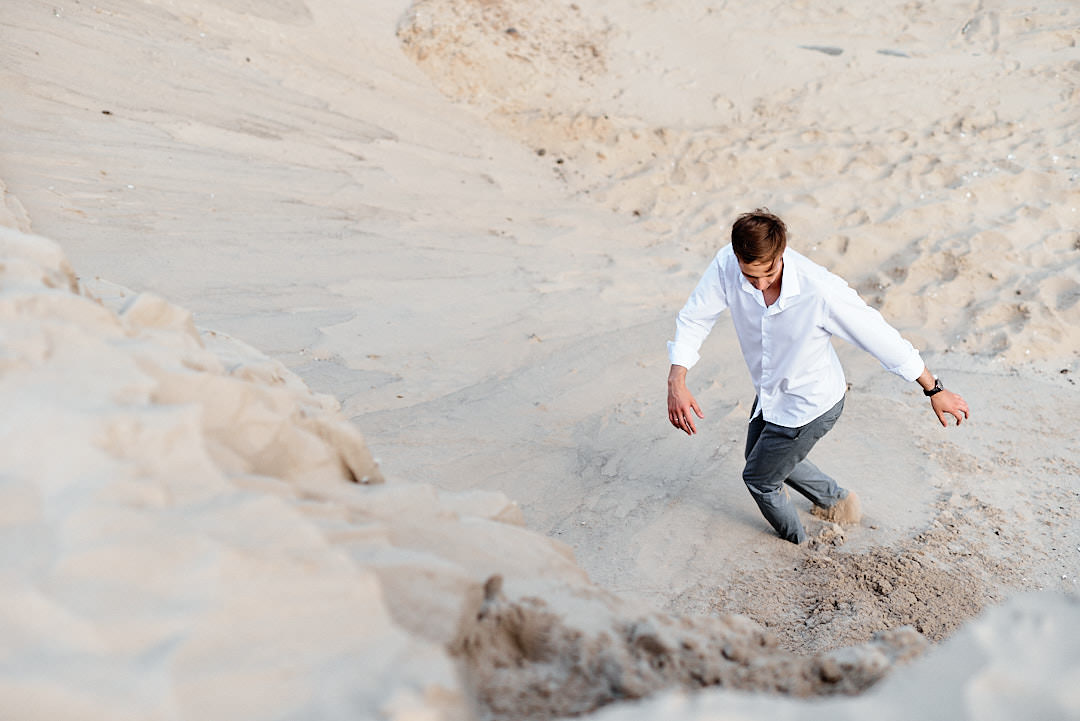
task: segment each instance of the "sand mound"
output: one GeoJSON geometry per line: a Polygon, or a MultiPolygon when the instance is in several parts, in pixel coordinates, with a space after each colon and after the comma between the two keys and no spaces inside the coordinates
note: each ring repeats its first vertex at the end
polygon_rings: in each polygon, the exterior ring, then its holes
{"type": "Polygon", "coordinates": [[[1030,595],[1018,597],[978,618],[916,664],[899,670],[871,692],[857,698],[819,700],[812,704],[800,704],[784,699],[707,691],[696,695],[669,694],[634,705],[611,708],[589,717],[598,721],[632,721],[662,718],[690,721],[721,719],[790,719],[797,721],[826,718],[847,721],[870,718],[892,721],[913,718],[927,719],[1000,720],[1030,718],[1062,720],[1076,718],[1080,711],[1080,700],[1071,686],[1058,682],[1065,668],[1076,673],[1076,638],[1071,629],[1080,621],[1080,605],[1075,598],[1030,595]]]}
{"type": "Polygon", "coordinates": [[[153,296],[137,295],[117,314],[82,292],[57,245],[0,227],[0,317],[4,350],[0,388],[3,404],[2,544],[5,551],[0,621],[8,669],[0,683],[5,710],[16,718],[258,717],[285,714],[335,716],[343,706],[396,717],[422,705],[445,714],[464,708],[452,664],[441,649],[409,635],[394,624],[374,572],[351,564],[328,540],[339,509],[327,514],[324,495],[382,478],[359,433],[339,416],[332,399],[313,395],[281,365],[228,338],[196,332],[188,313],[153,296]],[[394,670],[361,650],[372,648],[403,661],[394,670]]]}
{"type": "Polygon", "coordinates": [[[895,546],[866,548],[849,552],[844,548],[844,531],[834,524],[826,524],[809,545],[814,549],[792,568],[748,574],[723,592],[718,607],[748,615],[777,633],[783,646],[805,653],[868,640],[876,631],[910,625],[931,641],[941,641],[987,606],[1003,599],[1000,588],[1018,583],[1025,562],[1017,557],[1001,558],[994,546],[1020,541],[1000,511],[970,495],[951,494],[935,504],[936,514],[928,529],[895,546]]]}
{"type": "Polygon", "coordinates": [[[595,590],[574,600],[574,607],[530,595],[513,602],[502,596],[497,581],[488,585],[486,597],[474,620],[467,621],[450,651],[464,661],[466,677],[479,702],[482,718],[544,719],[579,715],[616,701],[641,698],[666,688],[698,689],[711,686],[805,697],[863,692],[896,664],[911,659],[925,648],[925,640],[908,627],[878,634],[870,643],[811,657],[793,655],[777,647],[775,637],[743,616],[727,615],[717,618],[678,618],[656,613],[642,614],[595,590]]]}

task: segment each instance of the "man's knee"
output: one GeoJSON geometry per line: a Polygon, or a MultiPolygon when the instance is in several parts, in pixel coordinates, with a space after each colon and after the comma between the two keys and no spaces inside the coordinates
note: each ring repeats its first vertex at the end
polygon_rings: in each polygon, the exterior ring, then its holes
{"type": "Polygon", "coordinates": [[[783,487],[783,480],[778,480],[772,475],[762,476],[749,468],[743,470],[742,479],[749,490],[752,494],[760,496],[766,496],[781,491],[783,487]]]}
{"type": "Polygon", "coordinates": [[[774,447],[758,448],[745,465],[742,474],[743,481],[752,492],[765,493],[775,492],[783,489],[785,480],[805,454],[792,454],[792,448],[774,447]]]}

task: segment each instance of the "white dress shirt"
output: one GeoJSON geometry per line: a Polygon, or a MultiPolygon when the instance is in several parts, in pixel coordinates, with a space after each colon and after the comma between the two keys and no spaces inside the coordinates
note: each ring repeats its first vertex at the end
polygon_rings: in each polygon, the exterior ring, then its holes
{"type": "Polygon", "coordinates": [[[835,335],[870,353],[888,370],[911,382],[918,378],[925,366],[918,351],[882,318],[880,313],[866,304],[844,280],[790,248],[784,251],[780,298],[767,308],[762,291],[755,289],[741,271],[730,243],[719,251],[676,319],[676,339],[668,343],[670,363],[690,368],[700,359],[698,350],[722,311],[730,309],[736,332],[758,396],[758,411],[767,422],[793,428],[809,423],[836,404],[846,393],[846,380],[830,338],[835,335]]]}

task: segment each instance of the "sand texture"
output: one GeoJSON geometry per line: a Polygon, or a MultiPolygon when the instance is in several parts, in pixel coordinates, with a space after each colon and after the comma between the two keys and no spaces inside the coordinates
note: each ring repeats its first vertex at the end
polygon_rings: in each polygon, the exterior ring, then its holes
{"type": "Polygon", "coordinates": [[[545,719],[596,712],[603,718],[1079,718],[1080,504],[1080,6],[1073,2],[805,2],[409,0],[103,0],[50,4],[13,0],[0,17],[0,709],[13,719],[545,719]],[[675,315],[739,213],[761,205],[786,218],[793,247],[841,274],[923,352],[929,367],[972,406],[971,421],[943,430],[923,397],[855,348],[838,345],[850,385],[844,414],[811,458],[860,498],[862,521],[820,518],[796,498],[811,540],[798,548],[773,536],[739,478],[752,390],[729,320],[719,320],[688,380],[706,415],[693,439],[667,425],[664,386],[675,315]]]}
{"type": "Polygon", "coordinates": [[[79,285],[57,245],[43,239],[0,228],[4,272],[0,309],[5,321],[4,434],[7,571],[2,632],[9,655],[31,679],[8,676],[0,684],[6,708],[21,718],[318,716],[352,713],[409,719],[421,711],[433,718],[497,717],[542,718],[586,712],[617,699],[641,697],[668,686],[719,686],[807,695],[858,692],[878,681],[896,662],[914,657],[927,643],[913,629],[900,629],[861,647],[806,658],[783,650],[761,626],[738,615],[689,621],[635,607],[590,584],[562,544],[521,528],[520,509],[500,494],[479,491],[445,494],[425,484],[386,485],[360,433],[342,417],[333,399],[312,394],[291,371],[240,342],[194,328],[190,314],[149,293],[127,297],[116,314],[79,285]]]}

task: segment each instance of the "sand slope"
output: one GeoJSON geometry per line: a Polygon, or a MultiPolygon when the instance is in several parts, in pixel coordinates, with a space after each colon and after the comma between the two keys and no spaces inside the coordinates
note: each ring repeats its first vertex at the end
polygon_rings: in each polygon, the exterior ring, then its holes
{"type": "Polygon", "coordinates": [[[861,8],[782,3],[668,4],[611,2],[582,7],[555,4],[538,13],[531,3],[514,0],[493,3],[419,0],[398,29],[405,49],[447,94],[482,109],[488,121],[549,157],[572,189],[648,224],[661,240],[708,257],[736,213],[760,203],[789,218],[799,247],[849,280],[919,344],[942,350],[989,353],[1006,362],[1062,356],[1076,363],[1080,322],[1080,192],[1077,147],[1080,118],[1080,52],[1077,47],[1080,11],[1071,3],[1052,3],[1037,10],[1005,2],[936,4],[932,16],[922,4],[881,3],[861,8]]]}
{"type": "MultiPolygon", "coordinates": [[[[288,716],[330,718],[544,718],[573,715],[668,688],[716,687],[800,696],[850,694],[868,689],[895,666],[919,654],[937,628],[877,633],[871,643],[803,657],[782,649],[776,635],[741,615],[675,618],[618,598],[589,581],[562,544],[521,528],[521,510],[499,493],[444,493],[428,485],[385,482],[359,433],[342,418],[333,399],[312,395],[295,375],[248,346],[213,332],[197,333],[187,312],[153,295],[116,292],[107,306],[81,288],[58,247],[44,239],[0,228],[0,317],[4,320],[3,427],[5,584],[1,633],[7,641],[0,696],[15,718],[262,718],[288,716]]],[[[1008,616],[992,616],[973,632],[1004,634],[981,655],[954,641],[951,662],[964,664],[949,682],[977,684],[985,664],[1007,663],[1018,642],[1026,654],[1064,653],[1065,665],[1025,675],[1006,701],[1018,705],[1069,668],[1075,650],[1056,624],[1068,629],[1075,606],[1032,596],[1008,616]]],[[[1038,701],[1052,713],[1076,707],[1072,697],[1060,693],[1038,701]]],[[[960,711],[993,703],[986,697],[957,703],[960,711]]],[[[936,610],[943,616],[964,612],[946,603],[936,610]]]]}
{"type": "MultiPolygon", "coordinates": [[[[705,614],[687,633],[709,639],[726,611],[746,613],[776,636],[766,654],[821,654],[909,623],[935,642],[1019,589],[1074,593],[1080,565],[1076,383],[1080,270],[1076,95],[1078,21],[1074,4],[805,5],[605,2],[586,5],[379,0],[354,8],[327,1],[109,2],[55,6],[15,2],[0,19],[0,224],[56,239],[79,275],[77,287],[54,245],[7,234],[5,356],[6,493],[15,547],[7,631],[20,633],[7,669],[38,663],[24,676],[5,675],[5,696],[24,704],[57,697],[55,715],[269,716],[284,709],[405,714],[411,703],[449,717],[472,712],[448,649],[469,636],[462,609],[475,609],[493,572],[505,573],[503,615],[518,618],[537,596],[566,627],[623,641],[589,648],[640,675],[642,692],[681,682],[650,664],[681,643],[636,644],[633,623],[671,611],[705,614]],[[844,417],[814,458],[864,498],[865,526],[839,530],[810,520],[816,542],[801,550],[771,538],[737,477],[751,390],[728,324],[720,322],[690,380],[708,415],[699,438],[676,437],[664,422],[663,381],[672,319],[737,211],[764,204],[788,217],[796,247],[843,274],[925,351],[930,366],[973,405],[973,423],[946,431],[936,426],[921,397],[850,348],[841,351],[852,385],[844,417]],[[260,581],[279,603],[264,604],[246,581],[222,581],[222,567],[260,581]],[[102,683],[58,696],[89,664],[101,668],[102,683]],[[375,478],[368,444],[389,484],[358,489],[349,479],[375,478]],[[599,598],[596,615],[572,616],[581,598],[599,598]],[[218,678],[241,697],[212,702],[218,678]],[[527,529],[491,520],[515,518],[517,501],[527,529]],[[137,614],[113,611],[135,594],[137,614]],[[117,681],[139,672],[143,691],[117,681]],[[294,622],[295,608],[324,609],[294,622]]],[[[565,672],[540,641],[522,676],[484,676],[510,697],[565,672]]],[[[475,670],[506,651],[497,639],[476,656],[475,670]]]]}
{"type": "Polygon", "coordinates": [[[197,334],[188,313],[154,296],[139,294],[116,315],[80,290],[59,248],[41,239],[0,229],[4,273],[0,307],[3,319],[3,538],[3,668],[0,695],[11,718],[206,718],[341,714],[342,709],[397,716],[413,707],[463,708],[454,670],[444,650],[410,636],[394,625],[374,570],[360,570],[328,542],[326,527],[342,510],[326,514],[320,492],[354,480],[382,481],[360,434],[343,420],[330,398],[314,396],[280,364],[222,336],[197,334]]]}
{"type": "Polygon", "coordinates": [[[521,510],[499,493],[474,491],[448,495],[424,484],[386,485],[359,432],[342,418],[333,399],[313,395],[293,373],[249,347],[213,332],[197,333],[187,312],[149,293],[111,299],[122,308],[116,314],[80,287],[58,247],[43,239],[0,227],[4,372],[3,485],[5,569],[0,632],[6,641],[0,697],[16,718],[355,718],[549,717],[587,712],[619,698],[637,698],[664,687],[716,685],[805,695],[851,693],[864,689],[926,645],[911,628],[835,654],[800,658],[782,649],[762,627],[741,616],[681,620],[626,602],[590,583],[562,544],[521,528],[521,510]]]}

